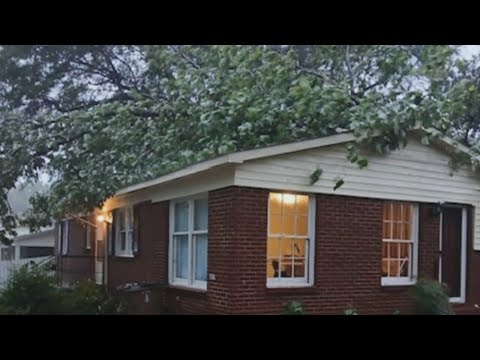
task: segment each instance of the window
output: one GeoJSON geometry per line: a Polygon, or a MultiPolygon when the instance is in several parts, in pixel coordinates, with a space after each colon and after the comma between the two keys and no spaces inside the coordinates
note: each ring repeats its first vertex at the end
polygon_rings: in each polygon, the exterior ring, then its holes
{"type": "Polygon", "coordinates": [[[69,240],[69,220],[65,220],[60,222],[59,226],[59,230],[60,252],[63,256],[68,254],[69,240]]]}
{"type": "Polygon", "coordinates": [[[86,228],[85,249],[89,250],[91,249],[92,239],[92,227],[91,225],[87,225],[86,228]]]}
{"type": "Polygon", "coordinates": [[[269,198],[268,227],[267,256],[267,287],[285,286],[312,285],[313,279],[314,222],[315,204],[314,199],[306,195],[279,193],[270,193],[269,198]]]}
{"type": "Polygon", "coordinates": [[[3,261],[10,261],[15,259],[15,246],[9,246],[7,247],[2,247],[1,249],[1,253],[0,260],[3,261]]]}
{"type": "Polygon", "coordinates": [[[208,198],[203,196],[182,200],[172,201],[170,208],[170,280],[172,284],[186,286],[206,290],[207,286],[207,260],[208,238],[208,198]]]}
{"type": "Polygon", "coordinates": [[[115,244],[115,255],[118,256],[130,257],[133,256],[133,249],[132,245],[133,239],[133,211],[132,207],[127,207],[125,208],[120,208],[115,211],[115,244]]]}
{"type": "Polygon", "coordinates": [[[382,285],[401,285],[414,283],[417,273],[418,230],[418,206],[410,203],[392,202],[384,202],[382,253],[382,285]]]}

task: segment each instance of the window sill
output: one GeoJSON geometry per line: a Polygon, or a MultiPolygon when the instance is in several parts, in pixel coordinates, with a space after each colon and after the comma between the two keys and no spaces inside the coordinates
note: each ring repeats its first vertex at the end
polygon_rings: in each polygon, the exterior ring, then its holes
{"type": "Polygon", "coordinates": [[[387,287],[406,286],[412,286],[416,284],[416,280],[403,280],[390,279],[382,278],[381,281],[381,286],[383,287],[387,287]]]}
{"type": "Polygon", "coordinates": [[[300,289],[308,288],[312,288],[314,284],[304,283],[267,283],[266,287],[268,288],[266,289],[287,289],[285,290],[301,288],[300,289]]]}
{"type": "Polygon", "coordinates": [[[204,288],[189,286],[181,284],[174,284],[170,283],[169,286],[170,289],[196,293],[200,294],[204,294],[207,292],[207,288],[204,288]]]}
{"type": "Polygon", "coordinates": [[[132,255],[128,254],[115,254],[115,257],[120,258],[134,258],[134,257],[133,253],[132,255]]]}

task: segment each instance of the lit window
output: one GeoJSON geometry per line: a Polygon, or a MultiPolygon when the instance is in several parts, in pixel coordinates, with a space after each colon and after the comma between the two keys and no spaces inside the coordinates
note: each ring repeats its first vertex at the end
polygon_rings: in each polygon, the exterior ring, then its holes
{"type": "Polygon", "coordinates": [[[170,269],[170,275],[171,283],[175,285],[180,285],[203,289],[207,289],[207,259],[208,237],[208,199],[204,196],[184,200],[172,201],[170,211],[171,227],[170,246],[171,244],[170,269]]]}
{"type": "Polygon", "coordinates": [[[418,218],[418,206],[409,203],[391,202],[384,203],[382,254],[382,285],[412,284],[415,279],[417,272],[417,260],[418,218]]]}
{"type": "Polygon", "coordinates": [[[133,211],[131,207],[127,207],[125,208],[121,208],[115,211],[115,226],[116,230],[115,237],[115,256],[133,256],[133,250],[132,246],[133,238],[133,211]]]}
{"type": "Polygon", "coordinates": [[[313,284],[313,246],[314,234],[310,222],[314,217],[314,198],[310,199],[308,195],[304,195],[281,193],[270,193],[269,200],[267,256],[267,286],[288,286],[294,284],[313,284]]]}

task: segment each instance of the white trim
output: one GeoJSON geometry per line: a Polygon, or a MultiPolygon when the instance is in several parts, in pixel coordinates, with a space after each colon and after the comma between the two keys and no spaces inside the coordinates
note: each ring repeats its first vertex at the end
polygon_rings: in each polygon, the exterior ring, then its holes
{"type": "MultiPolygon", "coordinates": [[[[412,220],[412,258],[411,256],[412,265],[411,272],[412,272],[410,277],[381,277],[381,286],[400,286],[413,285],[416,283],[418,276],[418,254],[419,232],[419,205],[416,203],[410,203],[413,207],[412,220]]],[[[394,203],[397,201],[388,201],[388,203],[394,203]]],[[[384,242],[383,237],[383,233],[382,236],[382,247],[384,242]]]]}
{"type": "MultiPolygon", "coordinates": [[[[306,258],[308,262],[305,277],[299,278],[288,278],[274,279],[266,277],[266,288],[291,288],[310,287],[314,285],[314,273],[315,251],[316,247],[315,242],[316,197],[315,194],[297,194],[300,195],[307,195],[309,200],[308,213],[308,229],[306,245],[306,258]]],[[[267,225],[267,242],[268,242],[270,223],[270,200],[268,200],[267,225]]],[[[283,193],[287,192],[278,192],[283,193]]]]}
{"type": "Polygon", "coordinates": [[[457,303],[461,304],[466,302],[466,277],[467,241],[467,219],[468,213],[466,207],[462,207],[462,217],[461,240],[461,265],[460,282],[461,280],[460,287],[460,297],[450,297],[450,303],[457,303]]]}
{"type": "MultiPolygon", "coordinates": [[[[169,208],[169,247],[168,270],[169,285],[173,287],[203,291],[207,291],[207,281],[195,280],[195,254],[196,248],[194,242],[194,236],[198,234],[207,234],[207,250],[208,248],[208,221],[206,230],[194,230],[194,201],[200,199],[208,199],[208,193],[201,193],[193,196],[178,198],[170,201],[169,208]],[[174,236],[183,236],[187,235],[188,243],[188,260],[187,269],[188,279],[178,278],[175,277],[176,256],[176,243],[173,239],[174,236]],[[175,222],[175,204],[182,202],[187,202],[188,206],[188,227],[187,231],[181,231],[175,232],[174,228],[175,222]]],[[[207,272],[208,270],[208,249],[207,251],[207,272]]],[[[207,217],[208,215],[208,207],[207,209],[207,217]]]]}

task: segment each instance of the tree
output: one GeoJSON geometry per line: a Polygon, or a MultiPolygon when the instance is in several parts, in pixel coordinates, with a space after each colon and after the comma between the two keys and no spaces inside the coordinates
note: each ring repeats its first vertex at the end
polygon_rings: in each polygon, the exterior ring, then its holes
{"type": "MultiPolygon", "coordinates": [[[[37,179],[39,172],[47,172],[52,178],[51,192],[32,198],[33,210],[26,215],[33,230],[68,212],[88,211],[100,206],[121,187],[157,176],[191,163],[234,151],[350,131],[356,135],[359,143],[374,145],[378,151],[390,151],[406,144],[406,131],[416,126],[434,127],[476,147],[475,136],[479,126],[477,119],[479,100],[478,58],[467,62],[458,58],[456,46],[333,45],[314,46],[3,46],[0,50],[0,214],[4,228],[0,233],[0,239],[12,236],[17,220],[9,209],[6,194],[19,178],[37,179]]],[[[365,166],[365,160],[357,158],[353,147],[347,154],[351,160],[365,166]]]]}

